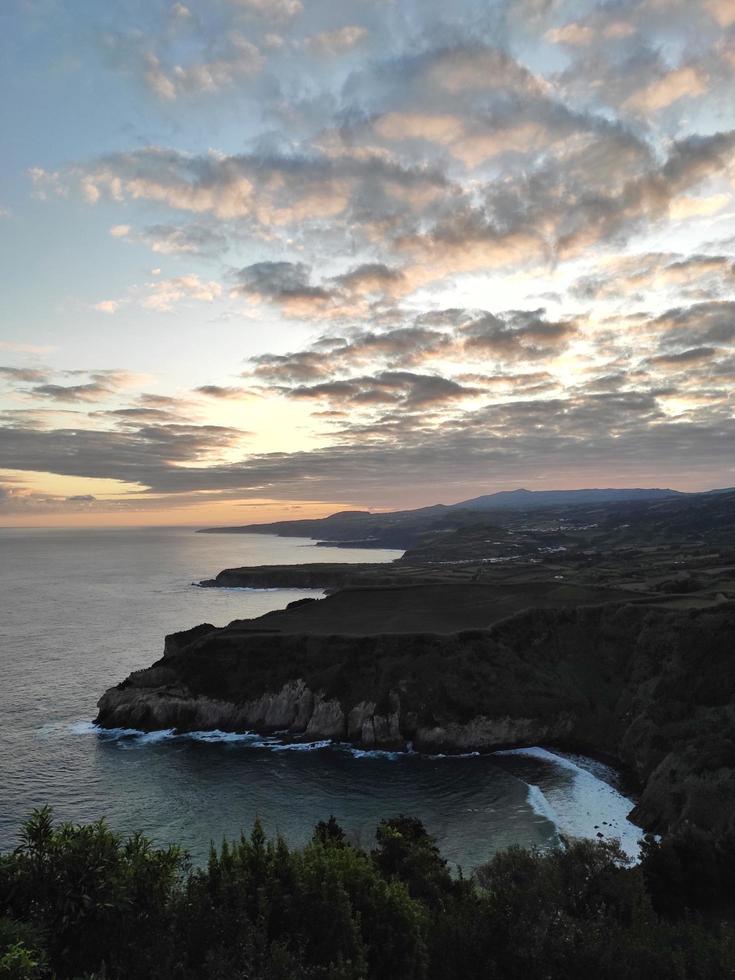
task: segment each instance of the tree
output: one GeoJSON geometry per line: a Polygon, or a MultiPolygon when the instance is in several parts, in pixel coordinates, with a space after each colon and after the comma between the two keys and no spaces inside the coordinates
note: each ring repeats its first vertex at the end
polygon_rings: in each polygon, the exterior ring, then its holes
{"type": "Polygon", "coordinates": [[[428,833],[418,818],[401,815],[394,818],[381,820],[376,832],[378,846],[372,853],[373,860],[384,876],[396,877],[405,883],[411,896],[435,905],[441,904],[447,892],[451,891],[452,879],[445,859],[441,856],[434,837],[428,833]]]}

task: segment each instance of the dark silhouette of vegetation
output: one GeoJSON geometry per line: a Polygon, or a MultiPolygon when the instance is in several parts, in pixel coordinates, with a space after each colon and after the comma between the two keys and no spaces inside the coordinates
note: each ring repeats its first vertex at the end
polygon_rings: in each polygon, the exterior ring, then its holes
{"type": "Polygon", "coordinates": [[[311,842],[305,848],[291,850],[282,839],[269,840],[257,821],[250,835],[212,849],[206,868],[192,868],[178,847],[156,848],[139,834],[124,840],[103,823],[54,825],[50,808],[35,811],[22,829],[19,848],[0,857],[0,980],[41,980],[52,977],[91,980],[387,980],[601,980],[718,980],[735,975],[735,944],[731,923],[735,892],[735,843],[689,830],[660,843],[647,839],[641,864],[632,867],[614,842],[575,841],[547,853],[514,848],[501,852],[469,878],[451,874],[434,841],[417,818],[402,816],[380,822],[371,854],[351,845],[334,817],[317,825],[311,842]]]}

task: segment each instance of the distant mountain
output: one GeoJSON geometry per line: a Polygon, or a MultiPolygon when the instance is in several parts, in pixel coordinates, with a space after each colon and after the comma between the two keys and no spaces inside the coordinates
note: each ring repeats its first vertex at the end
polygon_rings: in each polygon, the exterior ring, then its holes
{"type": "MultiPolygon", "coordinates": [[[[250,533],[309,538],[344,547],[363,547],[407,550],[425,544],[435,547],[435,537],[475,526],[506,526],[527,518],[534,511],[534,521],[572,521],[597,525],[646,524],[692,531],[696,529],[709,532],[721,522],[723,527],[731,525],[735,491],[723,489],[697,493],[685,493],[669,489],[651,488],[593,488],[578,490],[530,491],[526,489],[499,492],[448,505],[439,504],[414,510],[379,513],[360,511],[343,511],[324,518],[206,529],[206,533],[250,533]]],[[[488,534],[477,532],[483,541],[488,534]]]]}
{"type": "Polygon", "coordinates": [[[452,509],[475,510],[498,510],[503,509],[522,510],[549,507],[584,505],[633,501],[649,501],[688,496],[682,492],[669,489],[617,488],[595,489],[533,491],[525,489],[498,492],[473,498],[451,505],[452,509]]]}
{"type": "Polygon", "coordinates": [[[451,511],[445,505],[435,505],[413,510],[382,513],[374,513],[362,511],[340,511],[325,518],[295,520],[230,527],[219,527],[204,529],[201,533],[221,533],[272,534],[288,537],[304,537],[337,544],[347,548],[351,546],[394,549],[404,549],[414,543],[425,530],[451,511]]]}

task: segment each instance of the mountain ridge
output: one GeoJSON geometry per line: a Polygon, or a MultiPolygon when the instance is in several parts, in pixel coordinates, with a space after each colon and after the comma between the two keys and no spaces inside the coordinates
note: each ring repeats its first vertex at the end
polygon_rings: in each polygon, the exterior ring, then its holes
{"type": "Polygon", "coordinates": [[[453,509],[472,509],[491,510],[503,508],[515,509],[519,507],[532,508],[561,505],[626,502],[633,500],[653,500],[689,496],[685,492],[664,488],[585,488],[569,490],[529,490],[522,487],[509,491],[499,491],[458,502],[449,506],[453,509]]]}
{"type": "Polygon", "coordinates": [[[321,543],[343,546],[395,549],[409,549],[428,531],[446,528],[450,530],[478,521],[479,515],[493,516],[494,520],[507,520],[509,516],[558,511],[558,517],[563,518],[585,508],[643,507],[678,502],[705,500],[719,494],[727,493],[726,489],[692,493],[660,488],[592,488],[569,490],[530,491],[523,487],[512,491],[502,491],[449,504],[437,504],[415,509],[380,512],[360,511],[340,511],[323,518],[278,521],[269,523],[203,528],[197,533],[274,534],[279,536],[315,538],[321,543]]]}

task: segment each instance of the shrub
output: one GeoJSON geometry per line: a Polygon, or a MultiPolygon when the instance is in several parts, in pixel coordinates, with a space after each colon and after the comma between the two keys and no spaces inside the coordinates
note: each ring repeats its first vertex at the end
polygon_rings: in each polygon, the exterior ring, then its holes
{"type": "Polygon", "coordinates": [[[22,829],[20,847],[0,858],[0,980],[239,980],[588,980],[715,980],[735,973],[732,927],[719,921],[732,921],[734,845],[692,831],[660,843],[647,840],[641,866],[631,867],[616,844],[580,840],[546,853],[514,848],[499,853],[468,880],[452,875],[433,838],[416,818],[401,816],[380,821],[372,853],[350,845],[334,817],[317,825],[310,844],[292,851],[282,839],[269,840],[258,821],[249,836],[212,848],[207,866],[191,870],[179,848],[155,848],[139,834],[123,840],[102,822],[86,825],[54,824],[50,809],[35,811],[22,829]]]}

